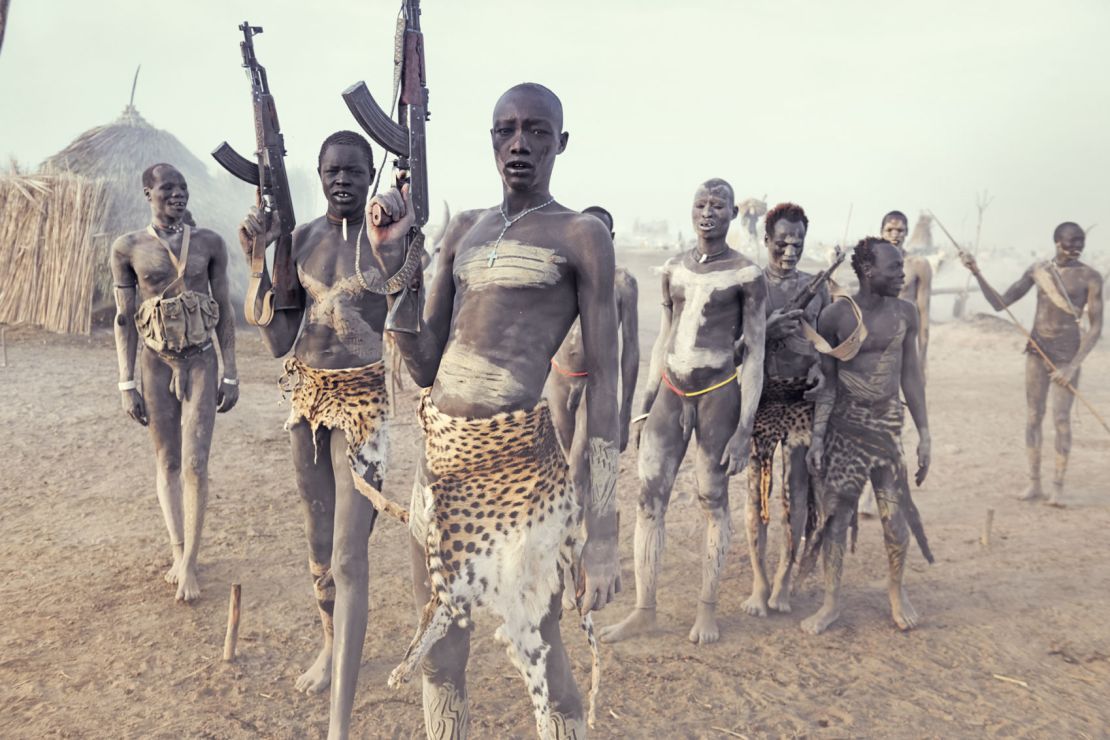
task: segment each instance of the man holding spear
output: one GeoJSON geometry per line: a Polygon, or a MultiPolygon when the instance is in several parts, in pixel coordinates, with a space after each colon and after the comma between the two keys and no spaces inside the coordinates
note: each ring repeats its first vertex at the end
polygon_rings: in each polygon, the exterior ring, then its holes
{"type": "Polygon", "coordinates": [[[961,261],[972,272],[989,303],[997,311],[1004,310],[1027,294],[1032,287],[1037,287],[1036,313],[1026,349],[1026,387],[1028,410],[1026,437],[1030,484],[1018,498],[1028,502],[1044,497],[1040,476],[1042,432],[1041,428],[1051,383],[1053,418],[1056,429],[1056,460],[1052,491],[1045,504],[1062,508],[1063,482],[1071,446],[1070,412],[1078,384],[1080,365],[1100,337],[1103,320],[1102,278],[1098,271],[1079,261],[1085,245],[1085,233],[1076,223],[1064,221],[1053,231],[1056,250],[1053,260],[1035,263],[1001,295],[992,288],[981,273],[973,256],[960,250],[961,261]],[[1088,330],[1083,334],[1080,325],[1085,308],[1089,321],[1088,330]]]}

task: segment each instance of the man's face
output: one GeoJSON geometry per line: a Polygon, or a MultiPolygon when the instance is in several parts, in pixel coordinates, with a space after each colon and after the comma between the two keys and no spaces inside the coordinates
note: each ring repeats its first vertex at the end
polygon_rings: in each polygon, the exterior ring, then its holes
{"type": "Polygon", "coordinates": [[[723,186],[709,187],[702,185],[696,191],[691,214],[693,228],[700,237],[707,239],[723,239],[727,234],[731,222],[739,213],[729,189],[723,186]]]}
{"type": "Polygon", "coordinates": [[[771,233],[765,235],[765,243],[768,249],[769,259],[772,265],[781,272],[793,272],[801,258],[803,252],[806,227],[801,221],[789,221],[785,219],[780,219],[775,222],[771,233]]]}
{"type": "Polygon", "coordinates": [[[144,194],[151,205],[152,215],[160,222],[166,224],[175,224],[181,221],[185,214],[189,197],[187,185],[184,177],[177,169],[167,166],[157,167],[153,174],[154,181],[150,188],[144,188],[144,194]]]}
{"type": "Polygon", "coordinates": [[[556,102],[543,92],[524,89],[510,91],[499,100],[494,112],[491,136],[497,167],[507,188],[520,192],[548,189],[556,156],[564,151],[569,135],[562,131],[561,113],[556,102]]]}
{"type": "Polygon", "coordinates": [[[897,247],[902,247],[908,231],[907,224],[905,220],[898,218],[890,218],[882,226],[881,236],[883,239],[897,247]]]}
{"type": "Polygon", "coordinates": [[[331,144],[325,151],[320,163],[319,173],[323,190],[328,203],[328,211],[341,218],[353,218],[364,211],[371,182],[371,168],[365,151],[358,146],[347,144],[331,144]]]}
{"type": "Polygon", "coordinates": [[[904,260],[902,253],[892,245],[880,244],[875,246],[875,263],[871,268],[870,280],[872,291],[877,294],[886,297],[898,297],[905,283],[904,260]]]}
{"type": "Polygon", "coordinates": [[[1085,247],[1085,234],[1081,228],[1074,226],[1066,226],[1060,236],[1060,238],[1056,243],[1056,249],[1057,261],[1062,264],[1072,263],[1079,260],[1085,247]]]}

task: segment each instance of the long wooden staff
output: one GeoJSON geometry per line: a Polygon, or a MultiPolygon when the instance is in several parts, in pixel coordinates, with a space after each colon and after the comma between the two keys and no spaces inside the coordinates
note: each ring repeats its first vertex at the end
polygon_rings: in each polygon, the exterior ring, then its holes
{"type": "MultiPolygon", "coordinates": [[[[1013,314],[994,288],[984,281],[984,285],[1003,307],[1013,324],[1027,337],[1030,344],[1046,363],[1055,373],[1060,373],[1057,367],[1042,349],[1030,333],[1013,314]]],[[[1085,397],[1067,380],[1062,384],[1077,398],[1081,401],[1084,405],[1099,422],[1108,433],[1110,433],[1110,426],[1085,397]]],[[[960,256],[964,256],[964,251],[953,237],[935,215],[930,210],[930,215],[956,248],[960,256]]]]}

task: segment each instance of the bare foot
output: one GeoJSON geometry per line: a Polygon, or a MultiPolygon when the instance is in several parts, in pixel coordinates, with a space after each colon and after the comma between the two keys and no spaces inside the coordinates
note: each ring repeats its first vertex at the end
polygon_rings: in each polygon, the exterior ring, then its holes
{"type": "Polygon", "coordinates": [[[918,614],[908,599],[904,588],[900,588],[896,591],[891,593],[891,607],[893,620],[900,630],[907,631],[914,628],[918,623],[918,614]]]}
{"type": "Polygon", "coordinates": [[[1033,482],[1020,494],[1017,496],[1018,500],[1025,501],[1032,501],[1043,498],[1043,491],[1039,482],[1033,482]]]}
{"type": "Polygon", "coordinates": [[[321,651],[313,665],[296,679],[295,686],[296,690],[309,694],[315,694],[325,691],[330,686],[332,663],[332,646],[328,643],[321,651]]]}
{"type": "Polygon", "coordinates": [[[183,565],[178,572],[179,579],[176,600],[187,603],[197,600],[201,594],[198,580],[194,569],[183,565]]]}
{"type": "Polygon", "coordinates": [[[769,608],[782,613],[790,613],[791,609],[788,586],[784,587],[776,586],[773,591],[767,603],[769,608]]]}
{"type": "Polygon", "coordinates": [[[825,604],[816,613],[801,622],[801,629],[805,632],[812,635],[818,635],[822,633],[838,619],[840,615],[840,610],[838,605],[831,605],[825,604]]]}
{"type": "Polygon", "coordinates": [[[181,565],[181,561],[176,559],[173,564],[164,575],[164,579],[168,584],[177,585],[179,581],[179,572],[181,565]]]}
{"type": "Polygon", "coordinates": [[[688,638],[692,643],[704,645],[714,643],[719,640],[719,628],[715,616],[716,605],[707,603],[699,600],[696,620],[689,634],[688,638]]]}
{"type": "Polygon", "coordinates": [[[766,587],[762,589],[754,589],[750,597],[742,604],[742,608],[748,615],[756,617],[766,617],[768,614],[768,604],[766,587]]]}
{"type": "Polygon", "coordinates": [[[1047,500],[1043,501],[1045,505],[1057,508],[1066,508],[1066,506],[1063,502],[1063,490],[1062,486],[1055,486],[1054,484],[1052,493],[1047,500]]]}
{"type": "Polygon", "coordinates": [[[601,641],[605,643],[617,642],[643,633],[654,629],[656,622],[655,608],[647,608],[637,607],[622,621],[602,628],[599,635],[601,641]]]}

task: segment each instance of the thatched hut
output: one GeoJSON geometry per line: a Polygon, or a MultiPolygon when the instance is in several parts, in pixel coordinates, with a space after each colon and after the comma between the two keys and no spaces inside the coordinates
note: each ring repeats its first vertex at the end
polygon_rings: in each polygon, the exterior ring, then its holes
{"type": "Polygon", "coordinates": [[[150,125],[130,104],[115,122],[86,131],[64,149],[46,160],[35,175],[12,174],[0,178],[0,323],[28,323],[65,333],[89,333],[94,313],[110,310],[113,302],[107,252],[117,236],[141,228],[149,222],[149,208],[143,196],[140,175],[145,168],[157,162],[170,162],[184,174],[190,186],[190,210],[197,224],[217,231],[229,243],[231,282],[236,305],[246,286],[246,266],[234,241],[238,222],[244,210],[244,190],[227,178],[213,178],[206,166],[171,134],[150,125]]]}

